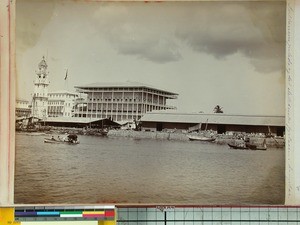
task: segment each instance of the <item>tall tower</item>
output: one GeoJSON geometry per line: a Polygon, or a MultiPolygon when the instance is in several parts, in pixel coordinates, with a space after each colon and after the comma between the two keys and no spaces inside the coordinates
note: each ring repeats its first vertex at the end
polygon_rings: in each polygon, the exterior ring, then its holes
{"type": "Polygon", "coordinates": [[[41,61],[38,65],[38,69],[36,72],[36,78],[34,82],[34,90],[32,106],[32,116],[42,119],[46,118],[48,115],[48,89],[49,81],[48,76],[49,72],[47,70],[48,65],[47,64],[44,57],[43,57],[41,61]]]}

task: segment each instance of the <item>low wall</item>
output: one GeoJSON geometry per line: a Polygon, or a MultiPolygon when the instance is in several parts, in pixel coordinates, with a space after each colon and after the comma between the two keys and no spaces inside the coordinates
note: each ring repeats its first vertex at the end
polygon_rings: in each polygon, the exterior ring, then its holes
{"type": "MultiPolygon", "coordinates": [[[[187,141],[189,140],[186,133],[176,132],[172,133],[170,132],[150,132],[142,131],[122,130],[110,130],[107,136],[123,137],[141,139],[149,139],[170,140],[187,141]]],[[[219,144],[226,144],[234,142],[236,140],[233,136],[221,134],[216,136],[216,141],[215,139],[214,143],[219,144]]],[[[283,148],[285,143],[283,138],[266,138],[266,142],[267,146],[272,147],[276,147],[283,148]]],[[[263,143],[264,137],[260,137],[252,136],[254,137],[250,137],[250,143],[252,144],[256,144],[258,145],[263,143]]]]}

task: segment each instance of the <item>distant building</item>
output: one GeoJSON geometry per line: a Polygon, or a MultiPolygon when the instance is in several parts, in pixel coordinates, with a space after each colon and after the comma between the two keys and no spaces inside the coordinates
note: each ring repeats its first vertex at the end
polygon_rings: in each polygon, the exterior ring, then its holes
{"type": "Polygon", "coordinates": [[[75,117],[104,118],[110,118],[115,121],[131,121],[140,119],[145,113],[155,110],[175,109],[175,106],[167,106],[167,99],[177,99],[178,94],[139,83],[131,82],[125,82],[123,83],[97,83],[75,87],[78,92],[87,94],[87,98],[85,107],[77,108],[75,112],[75,117]]]}
{"type": "Polygon", "coordinates": [[[59,91],[49,92],[48,95],[48,117],[72,117],[74,113],[74,110],[76,102],[79,97],[79,93],[71,92],[63,90],[64,91],[59,91]]]}
{"type": "Polygon", "coordinates": [[[48,66],[46,62],[44,56],[41,61],[38,65],[38,69],[36,72],[36,78],[34,84],[34,89],[32,105],[32,112],[31,112],[33,117],[42,118],[46,118],[48,114],[48,92],[49,80],[47,68],[48,66]]]}
{"type": "Polygon", "coordinates": [[[59,127],[63,127],[82,128],[88,128],[86,127],[93,128],[103,128],[110,127],[119,128],[121,125],[115,122],[105,118],[101,119],[84,118],[68,117],[48,117],[44,122],[46,125],[59,127]]]}
{"type": "Polygon", "coordinates": [[[16,101],[16,117],[29,117],[31,113],[31,110],[29,102],[30,101],[18,99],[16,101]]]}
{"type": "Polygon", "coordinates": [[[258,133],[271,133],[278,136],[283,136],[285,131],[285,116],[269,116],[247,115],[232,115],[220,113],[209,114],[199,113],[189,113],[167,112],[151,112],[146,114],[141,118],[142,126],[142,131],[151,131],[174,130],[174,129],[179,130],[191,131],[202,130],[213,130],[220,134],[228,132],[235,132],[258,133]]]}

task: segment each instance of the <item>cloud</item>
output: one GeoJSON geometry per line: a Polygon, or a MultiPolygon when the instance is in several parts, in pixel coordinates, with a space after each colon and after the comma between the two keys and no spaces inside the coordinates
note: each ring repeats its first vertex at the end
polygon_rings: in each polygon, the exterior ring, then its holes
{"type": "Polygon", "coordinates": [[[215,3],[215,8],[212,10],[207,10],[211,8],[209,4],[203,7],[196,13],[193,16],[195,23],[190,23],[189,26],[179,27],[176,31],[176,37],[183,41],[195,51],[208,54],[221,59],[236,53],[240,53],[249,59],[252,64],[257,71],[267,73],[283,69],[284,64],[285,34],[285,2],[271,2],[229,3],[222,3],[215,3]]]}
{"type": "Polygon", "coordinates": [[[101,7],[95,12],[96,26],[106,34],[106,38],[120,54],[130,55],[157,63],[165,63],[179,60],[183,58],[183,51],[182,47],[186,45],[195,52],[207,54],[221,60],[236,53],[239,53],[246,57],[253,66],[255,70],[267,73],[283,69],[284,63],[285,35],[285,2],[191,2],[187,3],[177,2],[155,4],[145,4],[141,2],[133,4],[126,3],[120,4],[106,4],[101,7]]]}
{"type": "Polygon", "coordinates": [[[139,37],[133,36],[135,37],[123,37],[125,36],[116,38],[116,36],[110,39],[111,42],[115,48],[120,54],[129,55],[133,55],[139,58],[151,61],[157,63],[165,63],[180,60],[182,57],[175,42],[167,38],[161,37],[157,37],[152,39],[139,37]]]}
{"type": "Polygon", "coordinates": [[[41,35],[43,30],[51,20],[54,12],[55,6],[55,1],[43,1],[27,0],[25,1],[17,1],[16,8],[16,29],[17,49],[19,52],[23,52],[28,49],[36,45],[41,35]]]}
{"type": "Polygon", "coordinates": [[[104,35],[109,42],[119,54],[129,55],[146,60],[161,64],[180,60],[182,57],[174,35],[165,30],[166,25],[162,25],[157,19],[156,15],[161,15],[161,12],[157,12],[153,6],[140,2],[133,4],[123,3],[115,4],[103,4],[95,14],[95,26],[102,31],[105,35],[104,35]]]}
{"type": "Polygon", "coordinates": [[[285,2],[262,2],[258,1],[252,2],[217,2],[213,1],[205,2],[170,2],[154,3],[134,2],[75,2],[68,2],[64,4],[59,1],[42,1],[38,3],[34,0],[25,0],[17,3],[17,40],[18,50],[25,50],[35,45],[38,41],[43,30],[54,17],[61,18],[63,22],[52,35],[54,37],[65,31],[59,30],[68,30],[69,34],[68,39],[74,39],[74,33],[80,25],[90,35],[98,36],[101,42],[103,38],[120,54],[135,57],[139,59],[161,64],[179,61],[184,58],[188,49],[196,53],[211,55],[217,59],[222,60],[234,54],[238,54],[247,58],[257,72],[268,73],[275,71],[284,70],[285,54],[285,2]],[[73,25],[67,28],[65,24],[73,25]]]}

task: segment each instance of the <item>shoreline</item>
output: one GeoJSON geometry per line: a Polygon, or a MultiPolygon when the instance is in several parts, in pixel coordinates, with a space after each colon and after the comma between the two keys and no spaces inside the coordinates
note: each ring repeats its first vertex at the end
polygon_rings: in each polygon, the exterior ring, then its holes
{"type": "MultiPolygon", "coordinates": [[[[107,134],[108,137],[118,137],[140,139],[147,139],[168,140],[185,141],[189,141],[188,135],[198,135],[191,133],[186,133],[179,131],[174,132],[162,131],[157,131],[153,132],[149,131],[120,130],[109,130],[107,134]]],[[[22,131],[17,133],[23,133],[35,135],[39,134],[60,134],[65,135],[63,134],[73,133],[78,135],[97,136],[105,136],[107,135],[102,135],[95,133],[91,133],[81,128],[68,128],[52,127],[50,131],[30,132],[22,131]]],[[[251,134],[253,135],[247,134],[250,138],[250,143],[252,144],[261,145],[266,138],[266,142],[268,147],[277,148],[285,148],[285,141],[283,137],[267,138],[259,135],[251,134]]],[[[233,135],[219,134],[215,134],[216,140],[211,143],[222,145],[232,144],[236,142],[242,141],[233,135]]]]}
{"type": "MultiPolygon", "coordinates": [[[[151,139],[166,140],[189,141],[189,138],[187,137],[188,133],[176,132],[157,132],[159,131],[153,132],[142,131],[124,130],[110,130],[108,134],[108,136],[117,137],[134,138],[139,139],[151,139]]],[[[266,142],[267,146],[277,148],[284,148],[284,142],[285,144],[284,138],[268,138],[255,136],[251,136],[250,139],[251,144],[255,144],[257,145],[262,144],[264,139],[266,139],[266,142]]],[[[222,145],[226,145],[234,142],[239,140],[232,135],[218,134],[214,136],[216,136],[216,140],[211,143],[222,145]]]]}

